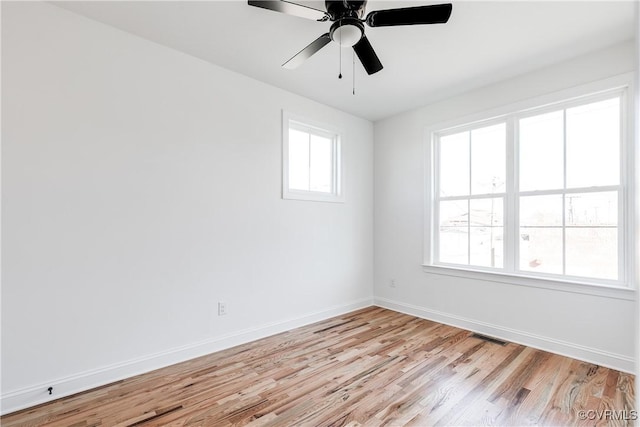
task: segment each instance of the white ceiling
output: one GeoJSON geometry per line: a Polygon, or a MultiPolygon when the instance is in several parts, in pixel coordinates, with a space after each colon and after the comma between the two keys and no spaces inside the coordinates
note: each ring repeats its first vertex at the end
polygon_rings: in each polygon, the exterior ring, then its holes
{"type": "MultiPolygon", "coordinates": [[[[557,62],[634,38],[634,1],[495,1],[454,1],[452,15],[448,24],[395,27],[366,28],[366,33],[385,68],[375,75],[368,76],[360,64],[356,64],[355,86],[356,94],[352,94],[352,50],[343,49],[342,67],[343,79],[338,80],[339,52],[337,44],[331,43],[296,70],[283,69],[280,65],[320,35],[328,31],[329,23],[317,22],[250,6],[244,1],[81,1],[53,2],[64,8],[256,79],[370,120],[376,120],[557,62]]],[[[370,1],[366,11],[439,3],[439,1],[370,1]]],[[[322,8],[324,2],[306,1],[312,6],[322,8]]]]}

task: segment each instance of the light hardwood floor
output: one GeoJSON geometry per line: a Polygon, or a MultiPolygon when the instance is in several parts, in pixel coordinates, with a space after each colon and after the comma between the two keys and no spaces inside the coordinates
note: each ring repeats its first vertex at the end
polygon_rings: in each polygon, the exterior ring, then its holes
{"type": "Polygon", "coordinates": [[[288,426],[329,426],[542,425],[633,425],[634,408],[634,379],[632,375],[511,343],[504,346],[472,337],[470,332],[376,307],[371,307],[139,376],[3,417],[1,426],[224,426],[233,425],[288,426]]]}

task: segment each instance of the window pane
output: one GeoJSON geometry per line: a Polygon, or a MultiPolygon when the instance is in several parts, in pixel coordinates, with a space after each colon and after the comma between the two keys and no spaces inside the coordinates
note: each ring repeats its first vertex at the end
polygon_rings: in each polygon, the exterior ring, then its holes
{"type": "Polygon", "coordinates": [[[288,148],[289,152],[289,188],[296,190],[309,190],[309,134],[298,130],[290,129],[289,134],[288,148]]]}
{"type": "Polygon", "coordinates": [[[311,134],[310,143],[309,191],[314,191],[332,193],[333,160],[332,162],[333,141],[329,138],[319,136],[311,134]]]}
{"type": "Polygon", "coordinates": [[[567,194],[565,207],[566,213],[566,222],[567,226],[618,226],[618,192],[603,192],[601,193],[567,194]]]}
{"type": "Polygon", "coordinates": [[[519,269],[525,271],[533,271],[537,272],[563,274],[562,257],[562,228],[540,228],[520,227],[520,233],[519,238],[520,244],[519,269]]]}
{"type": "Polygon", "coordinates": [[[439,220],[440,218],[439,237],[439,261],[447,263],[468,264],[468,200],[460,201],[444,201],[440,203],[439,220]]]}
{"type": "Polygon", "coordinates": [[[506,172],[505,168],[506,146],[506,125],[503,123],[500,124],[474,130],[471,133],[471,186],[472,194],[491,194],[503,192],[505,191],[506,172]]]}
{"type": "Polygon", "coordinates": [[[560,189],[564,187],[563,179],[564,167],[564,140],[563,117],[562,110],[523,119],[519,121],[519,186],[521,191],[560,189]]]}
{"type": "Polygon", "coordinates": [[[496,226],[501,227],[503,224],[503,202],[502,198],[489,198],[487,199],[474,199],[470,201],[471,226],[496,226]]]}
{"type": "Polygon", "coordinates": [[[609,279],[618,280],[618,261],[617,254],[618,250],[617,233],[617,228],[566,228],[566,275],[609,279]]]}
{"type": "Polygon", "coordinates": [[[439,166],[440,176],[440,195],[443,197],[450,196],[469,195],[469,131],[447,136],[440,138],[440,162],[439,166]]]}
{"type": "Polygon", "coordinates": [[[454,201],[444,201],[440,202],[440,209],[439,216],[440,226],[450,227],[451,226],[456,226],[467,227],[469,215],[468,212],[468,200],[456,200],[454,201]]]}
{"type": "Polygon", "coordinates": [[[562,195],[546,195],[544,196],[532,196],[520,197],[520,226],[562,226],[562,195]]]}
{"type": "Polygon", "coordinates": [[[445,263],[468,264],[468,231],[467,227],[440,227],[439,242],[439,261],[445,263]]]}
{"type": "Polygon", "coordinates": [[[484,227],[472,226],[470,229],[470,264],[477,266],[502,268],[504,255],[503,252],[503,227],[484,227]]]}
{"type": "Polygon", "coordinates": [[[502,198],[492,198],[490,199],[476,199],[470,201],[470,262],[472,265],[501,268],[503,265],[503,202],[502,198]]]}
{"type": "Polygon", "coordinates": [[[615,185],[619,183],[620,143],[620,98],[615,98],[610,100],[602,101],[572,108],[566,110],[567,130],[567,187],[571,188],[604,185],[615,185]]]}

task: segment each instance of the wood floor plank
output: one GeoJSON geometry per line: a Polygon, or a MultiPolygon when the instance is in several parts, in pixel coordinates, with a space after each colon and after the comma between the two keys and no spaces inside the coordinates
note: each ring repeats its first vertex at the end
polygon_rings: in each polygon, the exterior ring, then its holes
{"type": "Polygon", "coordinates": [[[2,417],[0,423],[5,427],[22,426],[123,426],[216,426],[413,426],[458,425],[630,426],[632,414],[635,396],[633,375],[511,343],[501,345],[473,337],[471,332],[377,307],[370,307],[132,378],[2,417]],[[582,410],[599,419],[581,419],[582,410]]]}

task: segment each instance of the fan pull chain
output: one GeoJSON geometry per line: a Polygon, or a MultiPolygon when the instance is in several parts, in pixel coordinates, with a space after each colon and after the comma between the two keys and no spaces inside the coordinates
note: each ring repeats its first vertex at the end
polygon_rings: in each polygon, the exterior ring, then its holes
{"type": "Polygon", "coordinates": [[[352,94],[355,95],[355,81],[356,77],[355,76],[356,72],[355,67],[355,51],[352,51],[352,72],[353,76],[352,87],[352,94]]]}
{"type": "Polygon", "coordinates": [[[340,39],[340,42],[338,47],[339,53],[339,73],[338,78],[341,79],[342,79],[342,72],[341,74],[342,66],[341,62],[342,54],[342,46],[341,41],[342,37],[342,33],[341,31],[339,35],[340,39]]]}

